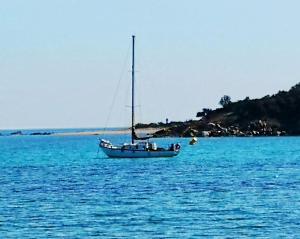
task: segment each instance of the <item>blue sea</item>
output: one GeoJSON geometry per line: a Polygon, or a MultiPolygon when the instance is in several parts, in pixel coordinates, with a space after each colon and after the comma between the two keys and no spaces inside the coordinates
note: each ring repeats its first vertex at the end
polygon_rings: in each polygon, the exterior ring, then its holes
{"type": "MultiPolygon", "coordinates": [[[[300,137],[222,138],[200,138],[198,144],[192,146],[188,145],[189,139],[183,138],[175,138],[157,139],[158,143],[166,145],[170,142],[179,142],[182,146],[182,151],[179,156],[174,158],[142,159],[109,159],[97,148],[98,136],[49,136],[18,136],[0,137],[0,238],[199,238],[203,237],[232,238],[297,238],[300,234],[300,137]]],[[[126,135],[108,135],[104,137],[118,143],[129,138],[126,135]]]]}

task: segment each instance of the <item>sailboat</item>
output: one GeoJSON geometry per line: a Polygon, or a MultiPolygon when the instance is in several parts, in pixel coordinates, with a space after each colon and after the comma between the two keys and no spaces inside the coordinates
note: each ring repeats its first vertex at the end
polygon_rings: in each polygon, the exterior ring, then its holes
{"type": "Polygon", "coordinates": [[[133,34],[132,39],[132,74],[131,85],[132,89],[131,108],[131,119],[132,123],[131,128],[131,143],[125,143],[122,145],[113,145],[110,141],[103,139],[100,140],[99,146],[102,150],[108,157],[115,158],[142,158],[165,157],[173,157],[179,154],[180,150],[180,146],[178,143],[172,144],[166,148],[162,147],[158,147],[156,143],[149,140],[152,137],[138,137],[135,131],[135,74],[134,76],[135,70],[135,37],[133,34]]]}

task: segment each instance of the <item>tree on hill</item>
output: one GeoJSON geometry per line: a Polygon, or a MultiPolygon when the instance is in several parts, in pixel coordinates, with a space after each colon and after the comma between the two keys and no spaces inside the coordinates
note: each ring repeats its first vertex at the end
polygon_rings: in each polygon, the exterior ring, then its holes
{"type": "Polygon", "coordinates": [[[230,104],[231,102],[231,97],[227,95],[225,95],[220,99],[219,103],[223,108],[230,104]]]}

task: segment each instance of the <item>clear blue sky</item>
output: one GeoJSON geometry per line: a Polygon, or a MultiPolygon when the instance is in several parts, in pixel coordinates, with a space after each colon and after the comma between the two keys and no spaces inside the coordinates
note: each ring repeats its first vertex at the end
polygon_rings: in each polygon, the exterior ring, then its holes
{"type": "Polygon", "coordinates": [[[108,125],[113,126],[122,126],[128,124],[130,117],[130,110],[125,106],[130,104],[130,59],[126,58],[131,41],[131,35],[136,34],[138,101],[138,121],[150,122],[162,121],[167,117],[171,120],[182,120],[194,118],[195,114],[204,107],[215,108],[221,96],[228,93],[234,101],[248,96],[254,98],[275,93],[279,90],[287,90],[293,85],[300,81],[300,60],[299,1],[254,0],[250,1],[231,0],[207,1],[196,0],[178,1],[174,0],[154,1],[99,1],[53,0],[49,1],[31,0],[1,1],[0,10],[0,128],[81,127],[104,127],[118,80],[122,78],[116,101],[108,125]]]}

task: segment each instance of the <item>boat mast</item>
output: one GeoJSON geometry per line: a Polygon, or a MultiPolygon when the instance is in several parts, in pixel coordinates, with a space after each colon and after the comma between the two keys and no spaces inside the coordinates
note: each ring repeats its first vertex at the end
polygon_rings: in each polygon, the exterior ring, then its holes
{"type": "Polygon", "coordinates": [[[135,105],[134,96],[134,85],[135,81],[134,76],[135,69],[134,68],[134,60],[135,60],[134,58],[135,54],[134,50],[135,46],[135,37],[136,36],[132,35],[132,122],[131,139],[133,145],[134,143],[134,133],[135,135],[134,129],[134,125],[135,125],[134,121],[135,117],[134,112],[135,105]]]}

